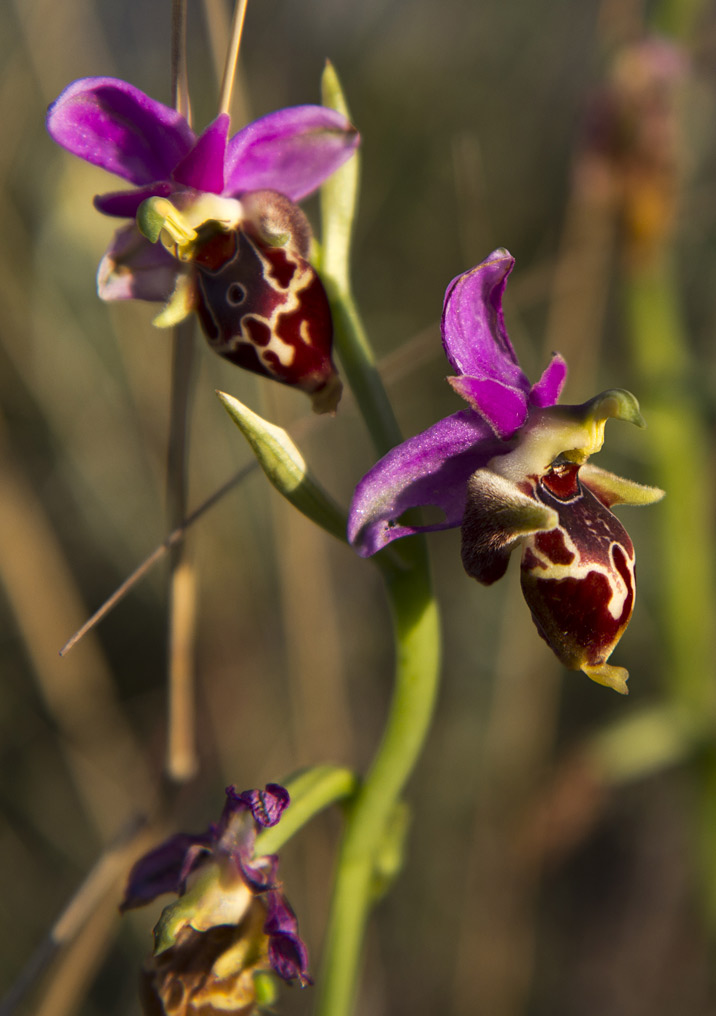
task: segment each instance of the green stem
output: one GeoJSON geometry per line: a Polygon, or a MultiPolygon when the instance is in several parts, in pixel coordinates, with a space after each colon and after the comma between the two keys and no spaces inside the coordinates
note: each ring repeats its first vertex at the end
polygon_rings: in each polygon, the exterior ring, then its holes
{"type": "MultiPolygon", "coordinates": [[[[318,1013],[322,1016],[348,1016],[352,1011],[366,923],[376,893],[379,857],[406,783],[419,756],[429,728],[437,692],[440,661],[440,637],[438,611],[432,595],[425,541],[414,538],[404,543],[403,567],[396,567],[385,558],[379,563],[386,583],[393,617],[396,652],[396,671],[392,702],[384,733],[371,768],[348,813],[338,866],[319,986],[318,1013]]],[[[385,453],[402,440],[397,422],[378,373],[352,297],[349,268],[352,227],[356,204],[359,166],[356,154],[324,184],[321,194],[323,230],[322,275],[331,303],[337,346],[343,368],[379,455],[385,453]]],[[[328,64],[322,82],[324,104],[349,115],[335,70],[328,64]]]]}
{"type": "Polygon", "coordinates": [[[385,732],[371,769],[350,810],[338,863],[332,910],[327,933],[317,1011],[320,1016],[348,1016],[352,1009],[361,954],[363,937],[372,899],[375,861],[388,823],[422,748],[432,716],[439,676],[440,636],[437,607],[432,597],[422,541],[414,541],[414,568],[389,580],[388,591],[393,614],[397,652],[395,688],[385,732]]]}
{"type": "MultiPolygon", "coordinates": [[[[378,454],[383,455],[402,440],[396,418],[378,373],[373,354],[355,306],[350,282],[350,253],[357,199],[360,164],[358,152],[329,178],[321,188],[322,243],[320,270],[331,305],[336,345],[343,370],[363,416],[378,454]]],[[[349,118],[350,114],[340,84],[332,65],[328,62],[322,78],[323,103],[349,118]]]]}
{"type": "Polygon", "coordinates": [[[397,421],[381,380],[350,291],[347,287],[342,289],[331,276],[325,276],[325,281],[333,318],[335,343],[340,357],[342,368],[364,419],[375,448],[379,455],[383,455],[402,440],[397,421]]]}

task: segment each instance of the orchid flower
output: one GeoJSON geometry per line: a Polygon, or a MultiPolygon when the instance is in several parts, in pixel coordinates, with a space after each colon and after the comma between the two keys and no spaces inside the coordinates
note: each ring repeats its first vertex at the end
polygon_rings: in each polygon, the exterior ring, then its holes
{"type": "Polygon", "coordinates": [[[167,892],[178,893],[179,899],[165,909],[155,929],[155,953],[145,972],[144,992],[147,1012],[181,1012],[192,1016],[211,1011],[253,1013],[260,989],[260,978],[271,970],[287,981],[309,984],[307,950],[298,933],[297,920],[277,881],[278,857],[255,855],[256,833],[277,823],[289,801],[288,791],[276,784],[268,784],[265,789],[237,793],[233,787],[227,788],[225,805],[219,822],[201,835],[177,834],[136,862],[131,872],[121,910],[136,908],[167,892]],[[176,1006],[180,998],[184,1008],[176,1006]]]}
{"type": "Polygon", "coordinates": [[[305,105],[280,110],[254,121],[229,138],[230,116],[223,112],[197,137],[183,116],[120,79],[100,77],[77,80],[66,88],[48,110],[47,128],[54,140],[72,153],[123,178],[133,187],[96,196],[95,207],[108,216],[135,220],[116,232],[98,268],[98,292],[104,300],[139,299],[165,304],[154,323],[169,326],[196,311],[210,345],[223,356],[245,368],[309,392],[318,411],[333,410],[340,396],[340,383],[331,359],[332,325],[325,291],[308,259],[312,237],[310,225],[296,203],[315,191],[356,149],[360,137],[344,116],[323,106],[305,105]]]}
{"type": "Polygon", "coordinates": [[[469,575],[488,585],[504,575],[512,549],[522,546],[521,578],[523,591],[540,634],[567,668],[583,671],[595,681],[626,694],[627,670],[606,663],[630,619],[634,601],[634,549],[627,532],[609,509],[616,504],[648,504],[662,497],[664,492],[619,477],[586,463],[603,445],[605,421],[612,416],[644,426],[635,397],[622,389],[609,390],[580,406],[556,406],[566,375],[566,363],[556,354],[534,386],[521,369],[505,327],[501,298],[515,259],[499,248],[478,266],[452,280],[446,292],[441,325],[444,350],[457,375],[447,380],[469,405],[389,451],[357,485],[349,516],[348,537],[360,555],[369,556],[403,536],[461,526],[463,563],[469,575]],[[445,517],[426,526],[403,516],[409,509],[436,505],[445,517]]]}

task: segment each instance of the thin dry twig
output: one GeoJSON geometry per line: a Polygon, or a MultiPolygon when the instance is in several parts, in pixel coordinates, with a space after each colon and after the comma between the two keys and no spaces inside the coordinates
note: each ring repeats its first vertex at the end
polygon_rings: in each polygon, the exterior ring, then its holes
{"type": "Polygon", "coordinates": [[[222,83],[219,105],[219,113],[228,113],[230,109],[236,74],[238,56],[245,18],[248,0],[237,0],[232,21],[231,36],[222,83]]]}
{"type": "Polygon", "coordinates": [[[32,988],[61,949],[71,944],[116,887],[120,878],[125,876],[129,857],[136,852],[137,845],[146,828],[145,819],[135,815],[124,827],[100,857],[64,909],[44,940],[31,956],[15,982],[0,1003],[0,1016],[10,1016],[32,988]]]}
{"type": "MultiPolygon", "coordinates": [[[[61,656],[66,654],[108,614],[112,611],[170,550],[181,543],[188,529],[206,513],[258,468],[257,460],[252,460],[239,470],[172,530],[162,543],[157,546],[68,640],[59,651],[61,656]]],[[[380,370],[385,383],[392,383],[406,375],[439,354],[439,347],[435,341],[437,325],[433,324],[423,330],[398,349],[380,361],[380,370]]],[[[292,430],[292,436],[296,439],[303,439],[326,419],[312,415],[299,418],[292,430]]],[[[350,392],[344,392],[341,408],[348,409],[353,400],[350,392]]]]}

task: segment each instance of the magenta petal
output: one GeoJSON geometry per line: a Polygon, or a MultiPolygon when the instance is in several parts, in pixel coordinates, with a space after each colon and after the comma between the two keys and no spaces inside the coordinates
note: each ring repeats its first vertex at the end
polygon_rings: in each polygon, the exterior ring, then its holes
{"type": "Polygon", "coordinates": [[[139,231],[133,222],[117,231],[99,265],[97,276],[98,293],[101,299],[108,301],[127,299],[137,299],[155,302],[166,302],[174,292],[178,270],[177,263],[160,244],[152,244],[139,231]]]}
{"type": "Polygon", "coordinates": [[[152,99],[140,90],[119,79],[98,77],[81,79],[68,86],[48,109],[47,128],[54,140],[74,154],[138,185],[168,178],[176,165],[192,147],[195,137],[185,119],[174,110],[152,99]]]}
{"type": "Polygon", "coordinates": [[[126,191],[118,191],[95,196],[93,203],[96,209],[106,215],[125,218],[134,218],[140,205],[145,199],[156,196],[167,197],[172,193],[173,189],[171,184],[167,182],[157,182],[144,187],[126,191]]]}
{"type": "Polygon", "coordinates": [[[567,364],[560,354],[555,354],[539,380],[532,388],[529,395],[529,403],[540,408],[552,406],[557,402],[566,379],[567,371],[567,364]]]}
{"type": "Polygon", "coordinates": [[[453,389],[465,399],[486,421],[499,438],[506,439],[510,437],[524,424],[527,414],[527,400],[523,391],[494,380],[460,376],[447,379],[453,389]]]}
{"type": "Polygon", "coordinates": [[[445,296],[442,319],[442,338],[447,357],[457,373],[481,379],[492,379],[528,393],[530,385],[520,367],[505,327],[502,306],[502,294],[515,260],[505,249],[499,248],[486,258],[481,264],[457,277],[449,285],[445,296]]]}
{"type": "Polygon", "coordinates": [[[224,188],[224,167],[230,119],[228,114],[222,113],[203,132],[192,149],[175,168],[172,175],[174,180],[181,184],[199,191],[221,194],[224,188]]]}
{"type": "Polygon", "coordinates": [[[227,151],[225,193],[238,196],[247,191],[266,189],[275,190],[297,202],[317,189],[321,183],[345,162],[359,144],[359,135],[347,119],[336,111],[320,106],[306,105],[279,110],[247,125],[230,140],[227,151]]]}
{"type": "Polygon", "coordinates": [[[465,506],[467,482],[471,474],[505,448],[484,421],[469,408],[444,419],[393,449],[366,474],[357,486],[349,513],[348,538],[361,556],[369,556],[397,538],[416,533],[447,529],[461,524],[465,506]],[[407,510],[419,506],[437,506],[445,513],[444,521],[428,525],[399,525],[398,520],[407,510]]]}

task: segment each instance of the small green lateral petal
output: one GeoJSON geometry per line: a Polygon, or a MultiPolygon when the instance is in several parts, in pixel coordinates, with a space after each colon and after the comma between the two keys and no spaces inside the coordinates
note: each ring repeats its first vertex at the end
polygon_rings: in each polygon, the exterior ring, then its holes
{"type": "Polygon", "coordinates": [[[467,502],[462,528],[462,561],[467,573],[484,584],[490,584],[502,577],[507,567],[510,553],[521,538],[542,531],[548,531],[558,526],[559,518],[557,512],[527,495],[513,482],[489,469],[478,469],[470,478],[468,485],[467,502]]]}
{"type": "Polygon", "coordinates": [[[136,218],[137,224],[140,231],[150,242],[155,243],[159,241],[162,231],[166,229],[176,244],[183,248],[194,242],[197,236],[195,229],[187,222],[185,217],[168,198],[155,196],[145,200],[139,207],[136,218]]]}
{"type": "Polygon", "coordinates": [[[164,226],[167,216],[165,209],[167,203],[166,199],[159,199],[159,206],[156,198],[150,198],[141,203],[137,213],[137,224],[140,231],[150,242],[156,243],[164,226]]]}
{"type": "Polygon", "coordinates": [[[217,393],[229,414],[249,442],[261,467],[274,487],[303,514],[339,540],[346,541],[347,514],[312,477],[300,452],[285,430],[265,420],[234,397],[222,392],[217,393]]]}
{"type": "Polygon", "coordinates": [[[580,468],[579,475],[580,481],[591,490],[598,499],[608,508],[618,504],[633,505],[648,505],[660,501],[664,496],[665,492],[659,488],[653,487],[620,477],[607,471],[588,463],[580,468]]]}

